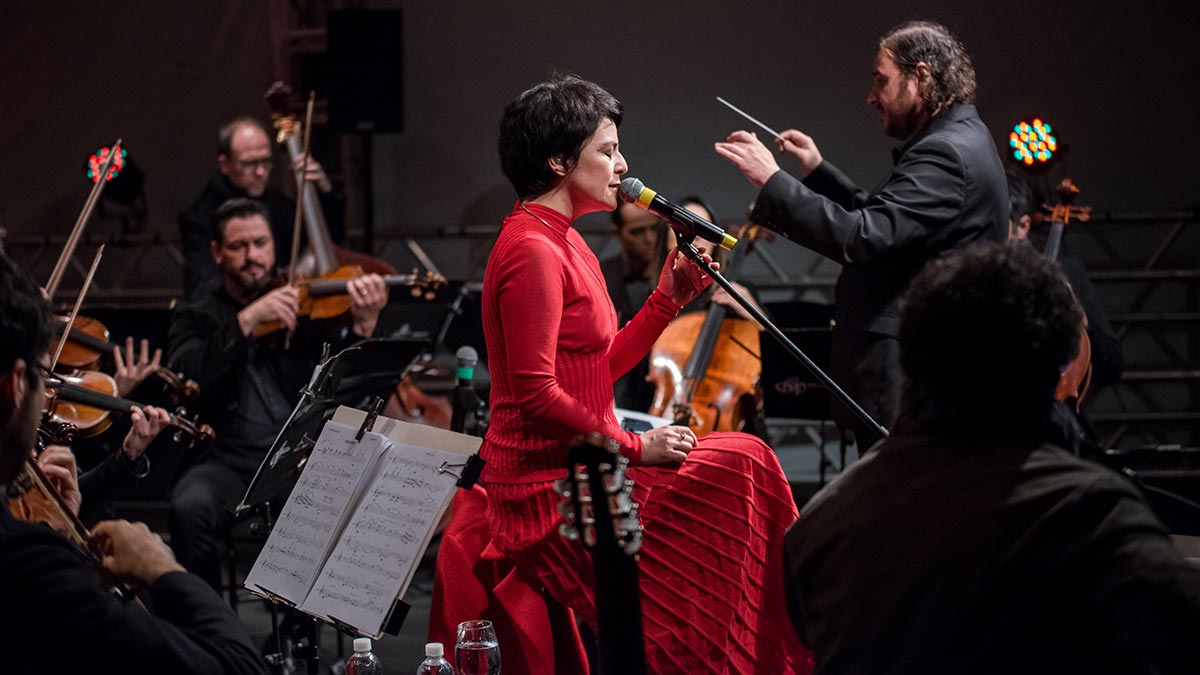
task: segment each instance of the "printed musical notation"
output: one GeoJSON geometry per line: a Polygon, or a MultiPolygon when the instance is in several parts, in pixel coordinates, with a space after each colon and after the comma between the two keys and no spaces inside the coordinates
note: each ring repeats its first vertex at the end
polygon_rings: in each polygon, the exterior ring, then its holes
{"type": "Polygon", "coordinates": [[[319,617],[336,617],[365,634],[379,634],[396,598],[403,596],[435,527],[456,488],[455,476],[437,470],[444,464],[460,464],[480,447],[478,439],[389,420],[385,435],[368,432],[356,443],[361,414],[342,407],[324,428],[258,560],[247,579],[246,586],[294,603],[299,609],[319,617]]]}
{"type": "Polygon", "coordinates": [[[401,594],[415,570],[425,543],[451,493],[456,487],[454,477],[436,471],[442,463],[461,461],[461,455],[446,451],[410,445],[394,445],[385,454],[357,509],[350,517],[327,563],[302,609],[326,616],[336,616],[355,625],[380,626],[386,618],[392,600],[401,594]]]}
{"type": "Polygon", "coordinates": [[[286,598],[304,598],[328,553],[332,538],[365,474],[390,443],[387,438],[377,434],[365,435],[361,443],[354,440],[357,430],[346,425],[329,422],[324,429],[315,446],[246,583],[248,587],[260,586],[286,598]]]}

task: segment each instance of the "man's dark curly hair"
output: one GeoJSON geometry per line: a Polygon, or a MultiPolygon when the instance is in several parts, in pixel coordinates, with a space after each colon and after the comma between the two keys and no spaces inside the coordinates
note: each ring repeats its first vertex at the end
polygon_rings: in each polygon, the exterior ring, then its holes
{"type": "Polygon", "coordinates": [[[930,115],[936,116],[954,104],[970,104],[975,102],[976,76],[972,62],[961,42],[943,25],[927,21],[910,21],[893,28],[879,40],[879,48],[889,53],[900,71],[907,77],[915,77],[918,64],[924,62],[930,71],[931,79],[928,86],[921,88],[920,94],[930,115]]]}
{"type": "Polygon", "coordinates": [[[557,157],[569,171],[579,158],[584,145],[597,129],[604,118],[610,118],[619,128],[623,115],[623,108],[619,101],[600,86],[573,75],[557,75],[525,91],[505,107],[500,124],[498,146],[502,169],[521,199],[536,197],[553,187],[559,177],[550,167],[549,160],[557,157]]]}
{"type": "Polygon", "coordinates": [[[903,402],[904,413],[924,432],[943,434],[1023,435],[1033,432],[1049,413],[1060,372],[1077,352],[1083,318],[1082,310],[1058,267],[1032,248],[991,242],[975,244],[928,263],[912,283],[906,295],[900,330],[901,364],[907,378],[903,402]]]}
{"type": "Polygon", "coordinates": [[[36,283],[6,255],[0,251],[0,337],[0,372],[9,372],[17,359],[24,359],[30,379],[36,376],[36,366],[48,348],[52,331],[52,319],[48,304],[44,299],[36,283]]]}

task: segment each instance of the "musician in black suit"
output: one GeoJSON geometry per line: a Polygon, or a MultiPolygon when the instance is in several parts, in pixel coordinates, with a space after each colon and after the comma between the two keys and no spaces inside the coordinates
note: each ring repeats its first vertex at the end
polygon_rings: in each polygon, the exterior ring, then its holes
{"type": "MultiPolygon", "coordinates": [[[[778,148],[800,159],[802,181],[781,170],[771,152],[751,132],[737,131],[716,146],[717,152],[732,162],[760,192],[754,208],[758,221],[844,266],[836,288],[837,316],[831,367],[834,378],[880,423],[889,427],[898,416],[902,380],[897,339],[900,297],[924,263],[946,251],[977,240],[1005,241],[1008,216],[1007,184],[994,142],[974,107],[975,71],[962,45],[944,26],[927,22],[910,22],[894,28],[880,39],[867,103],[878,110],[886,135],[904,141],[893,153],[895,167],[878,189],[868,194],[823,158],[812,138],[792,128],[775,139],[778,148]]],[[[878,439],[877,434],[840,405],[833,412],[841,428],[853,428],[861,451],[878,439]]]]}
{"type": "MultiPolygon", "coordinates": [[[[262,125],[252,117],[239,117],[222,126],[218,132],[218,171],[206,184],[196,201],[179,215],[179,219],[184,258],[184,282],[185,296],[188,301],[197,301],[219,285],[220,276],[210,248],[213,215],[222,204],[233,198],[251,198],[263,204],[267,209],[277,252],[276,265],[285,266],[290,262],[295,213],[295,201],[269,184],[274,158],[271,140],[262,125]]],[[[336,242],[342,241],[344,230],[344,195],[336,190],[320,164],[310,157],[307,167],[306,180],[315,184],[332,239],[336,242]]],[[[303,163],[299,156],[293,163],[293,170],[299,170],[303,163]]]]}
{"type": "MultiPolygon", "coordinates": [[[[34,447],[44,395],[44,376],[52,327],[50,311],[37,286],[6,257],[0,254],[0,553],[0,597],[5,598],[0,618],[0,670],[6,674],[107,673],[159,673],[266,674],[266,667],[234,613],[202,580],[184,571],[162,539],[140,524],[108,520],[93,528],[89,542],[105,571],[143,594],[151,609],[109,593],[101,576],[60,533],[41,523],[21,522],[12,516],[6,488],[34,447]]],[[[37,462],[70,511],[78,512],[81,498],[71,450],[51,445],[37,462]]]]}

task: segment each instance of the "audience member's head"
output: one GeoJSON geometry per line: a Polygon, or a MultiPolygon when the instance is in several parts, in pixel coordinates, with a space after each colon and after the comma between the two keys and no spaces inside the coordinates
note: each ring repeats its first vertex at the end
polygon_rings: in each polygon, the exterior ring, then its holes
{"type": "Polygon", "coordinates": [[[900,330],[901,363],[906,377],[903,413],[924,432],[941,435],[974,434],[981,438],[1034,434],[1050,411],[1058,376],[1077,351],[1083,313],[1060,269],[1030,247],[1012,247],[997,243],[975,244],[929,262],[908,288],[900,330]]]}

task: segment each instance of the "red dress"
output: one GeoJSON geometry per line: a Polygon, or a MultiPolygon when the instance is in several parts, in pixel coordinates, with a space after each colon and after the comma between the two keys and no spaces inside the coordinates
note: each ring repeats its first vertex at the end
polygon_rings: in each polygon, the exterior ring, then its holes
{"type": "MultiPolygon", "coordinates": [[[[491,424],[481,452],[487,461],[482,480],[488,492],[487,516],[494,546],[515,562],[516,569],[594,628],[596,621],[590,555],[577,543],[561,538],[553,480],[565,476],[567,444],[578,434],[595,430],[619,441],[622,451],[635,465],[641,456],[641,437],[621,430],[613,413],[613,381],[640,360],[679,308],[656,290],[643,308],[621,331],[596,258],[564,215],[531,203],[527,214],[519,205],[505,221],[485,272],[482,310],[491,379],[491,424]]],[[[702,439],[683,464],[631,468],[645,532],[639,567],[647,662],[651,673],[782,673],[808,669],[807,656],[794,634],[784,605],[781,544],[784,533],[798,513],[773,450],[746,434],[714,433],[702,439]]]]}

